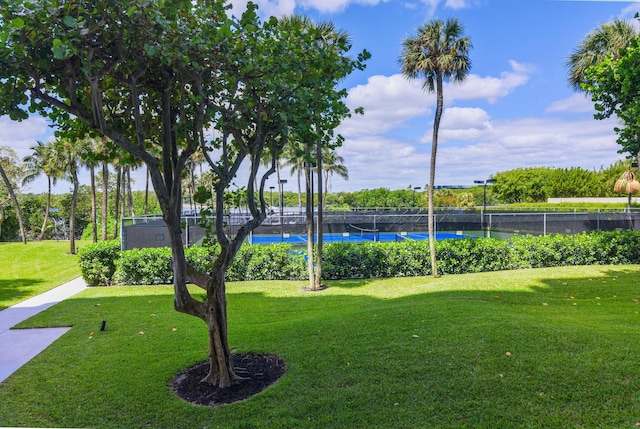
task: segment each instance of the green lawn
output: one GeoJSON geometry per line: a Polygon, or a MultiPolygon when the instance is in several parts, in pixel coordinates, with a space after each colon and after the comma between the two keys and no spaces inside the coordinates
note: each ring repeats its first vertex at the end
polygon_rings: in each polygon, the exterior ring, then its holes
{"type": "Polygon", "coordinates": [[[640,419],[640,285],[636,279],[640,266],[558,268],[424,278],[384,279],[333,282],[328,290],[314,294],[300,291],[305,282],[250,282],[229,284],[229,314],[230,340],[234,350],[275,353],[285,360],[288,371],[279,382],[247,401],[214,409],[191,405],[175,397],[168,384],[179,371],[206,358],[206,334],[203,322],[172,311],[171,287],[122,287],[92,288],[24,323],[21,327],[74,326],[67,334],[0,385],[0,426],[204,428],[467,428],[633,428],[640,419]],[[107,332],[98,331],[102,319],[107,319],[107,332]]]}
{"type": "MultiPolygon", "coordinates": [[[[21,243],[0,243],[0,258],[2,269],[0,273],[0,310],[8,307],[49,290],[66,282],[80,276],[80,271],[77,261],[77,255],[69,255],[69,241],[44,241],[40,242],[30,242],[25,245],[21,243]]],[[[76,241],[77,248],[89,243],[87,242],[76,241]]]]}

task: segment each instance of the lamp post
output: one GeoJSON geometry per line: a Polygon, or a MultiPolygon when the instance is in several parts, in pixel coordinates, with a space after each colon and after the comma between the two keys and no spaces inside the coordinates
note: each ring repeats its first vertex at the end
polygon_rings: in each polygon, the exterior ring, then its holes
{"type": "Polygon", "coordinates": [[[273,186],[271,186],[269,187],[270,191],[270,210],[273,206],[273,203],[272,194],[275,187],[273,186]]]}
{"type": "Polygon", "coordinates": [[[279,180],[279,185],[280,207],[280,214],[281,236],[281,241],[284,241],[283,220],[284,209],[283,190],[283,185],[287,183],[287,179],[283,179],[279,180]]]}
{"type": "Polygon", "coordinates": [[[413,187],[412,200],[413,200],[412,203],[414,207],[416,206],[415,199],[415,193],[416,191],[421,189],[421,187],[417,186],[419,187],[413,187]]]}
{"type": "Polygon", "coordinates": [[[484,216],[486,209],[486,193],[487,185],[495,183],[497,181],[494,179],[487,179],[485,180],[474,180],[475,185],[476,184],[482,184],[483,186],[483,208],[481,216],[481,223],[483,231],[485,230],[484,220],[484,216]]]}

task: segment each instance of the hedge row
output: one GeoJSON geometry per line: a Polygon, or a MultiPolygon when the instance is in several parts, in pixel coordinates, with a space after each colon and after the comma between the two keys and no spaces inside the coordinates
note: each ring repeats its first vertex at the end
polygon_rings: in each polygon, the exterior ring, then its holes
{"type": "MultiPolygon", "coordinates": [[[[520,236],[507,241],[492,239],[465,239],[440,241],[435,244],[439,273],[448,274],[571,265],[614,264],[640,264],[640,233],[626,230],[610,232],[593,232],[574,235],[520,236]]],[[[328,279],[417,276],[431,274],[429,243],[425,241],[407,241],[395,243],[334,243],[325,245],[323,263],[323,278],[328,279]]],[[[89,285],[130,284],[159,284],[172,282],[171,255],[169,248],[139,249],[119,252],[119,242],[99,242],[80,251],[80,264],[83,276],[89,285]]],[[[295,250],[287,244],[275,244],[268,246],[243,246],[227,272],[227,279],[231,281],[273,279],[302,279],[306,277],[305,252],[295,250]]],[[[192,247],[186,249],[186,257],[191,265],[204,271],[209,271],[213,260],[220,250],[215,247],[192,247]]]]}

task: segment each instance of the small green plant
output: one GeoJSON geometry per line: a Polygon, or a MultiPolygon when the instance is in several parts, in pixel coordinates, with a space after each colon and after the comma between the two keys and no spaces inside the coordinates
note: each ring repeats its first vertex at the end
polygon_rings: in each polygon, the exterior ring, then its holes
{"type": "Polygon", "coordinates": [[[89,246],[80,248],[79,252],[79,262],[81,274],[89,286],[110,285],[116,269],[116,265],[121,254],[119,240],[111,240],[96,243],[89,246]]]}

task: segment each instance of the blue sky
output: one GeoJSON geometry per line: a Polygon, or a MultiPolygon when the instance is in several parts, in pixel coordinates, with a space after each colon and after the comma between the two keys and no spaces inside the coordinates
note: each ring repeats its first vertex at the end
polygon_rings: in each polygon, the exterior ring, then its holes
{"type": "MultiPolygon", "coordinates": [[[[409,82],[399,74],[398,58],[402,39],[413,34],[418,26],[434,18],[458,17],[474,46],[470,53],[473,67],[464,85],[445,85],[445,110],[441,127],[435,185],[470,185],[500,171],[533,166],[600,168],[623,158],[615,141],[614,120],[594,121],[592,103],[583,95],[575,93],[567,83],[564,61],[586,34],[602,23],[618,17],[633,21],[634,12],[640,11],[640,3],[615,1],[489,0],[257,0],[263,14],[303,13],[318,21],[330,21],[351,35],[354,55],[365,48],[373,54],[364,72],[356,72],[342,83],[349,91],[348,104],[353,107],[364,106],[366,115],[348,120],[339,128],[346,141],[338,151],[349,170],[350,181],[335,177],[330,180],[332,192],[382,187],[396,190],[428,183],[430,146],[435,96],[422,91],[420,81],[409,82]]],[[[49,140],[51,132],[42,119],[34,118],[20,124],[13,124],[6,118],[0,118],[0,145],[10,145],[23,157],[38,140],[49,140]]],[[[246,0],[233,1],[236,12],[242,10],[246,0]]],[[[42,182],[32,185],[32,192],[44,190],[42,182]]],[[[67,192],[69,184],[59,184],[56,191],[67,192]]],[[[143,187],[143,180],[139,178],[137,187],[143,187]]]]}

